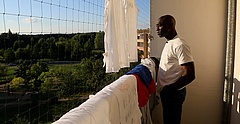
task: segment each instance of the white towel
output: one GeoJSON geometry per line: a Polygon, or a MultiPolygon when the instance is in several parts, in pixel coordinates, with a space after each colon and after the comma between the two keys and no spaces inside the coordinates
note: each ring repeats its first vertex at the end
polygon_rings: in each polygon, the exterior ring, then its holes
{"type": "Polygon", "coordinates": [[[91,115],[88,114],[85,110],[81,110],[77,107],[76,107],[65,114],[58,120],[52,124],[91,124],[91,115]]]}
{"type": "Polygon", "coordinates": [[[95,95],[91,96],[91,98],[86,101],[79,106],[71,110],[60,118],[59,120],[53,123],[54,124],[140,124],[141,122],[141,113],[138,107],[137,86],[137,81],[134,75],[124,75],[114,82],[104,88],[95,95]]]}
{"type": "Polygon", "coordinates": [[[78,107],[75,108],[71,110],[60,118],[58,121],[54,122],[54,124],[111,124],[109,118],[109,103],[107,99],[108,97],[109,96],[99,93],[93,96],[78,107]]]}
{"type": "Polygon", "coordinates": [[[93,96],[93,97],[89,99],[85,102],[83,103],[79,106],[80,110],[85,110],[90,116],[91,114],[91,124],[111,124],[109,118],[109,105],[110,107],[108,100],[107,100],[109,96],[106,95],[101,93],[97,93],[97,94],[93,96]]]}
{"type": "Polygon", "coordinates": [[[137,81],[135,76],[131,75],[124,75],[114,82],[107,86],[105,88],[116,95],[118,100],[120,113],[120,120],[121,124],[140,124],[141,122],[141,115],[142,115],[138,107],[138,103],[137,88],[137,81]]]}

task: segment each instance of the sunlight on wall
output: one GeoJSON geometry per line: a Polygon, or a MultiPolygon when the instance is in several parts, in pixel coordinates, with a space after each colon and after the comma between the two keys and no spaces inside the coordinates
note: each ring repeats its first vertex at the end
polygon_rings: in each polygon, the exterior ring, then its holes
{"type": "MultiPolygon", "coordinates": [[[[236,81],[234,81],[233,90],[235,90],[235,93],[232,94],[236,96],[234,97],[238,97],[236,98],[235,99],[236,108],[235,112],[236,110],[239,115],[240,111],[240,85],[239,87],[240,83],[239,81],[240,79],[240,65],[239,67],[240,59],[239,55],[240,53],[240,49],[239,51],[240,45],[240,33],[239,35],[240,27],[240,23],[238,20],[236,23],[236,36],[235,43],[236,41],[235,46],[235,62],[234,67],[235,65],[234,70],[235,68],[234,75],[234,79],[238,80],[236,81]]],[[[236,19],[237,21],[240,17],[239,13],[240,11],[240,7],[239,9],[240,2],[237,1],[237,10],[236,8],[237,12],[236,19]]]]}
{"type": "Polygon", "coordinates": [[[237,112],[240,113],[240,91],[238,94],[238,99],[237,108],[237,112]]]}
{"type": "Polygon", "coordinates": [[[235,87],[235,83],[233,83],[232,94],[232,106],[234,103],[234,95],[235,87]]]}

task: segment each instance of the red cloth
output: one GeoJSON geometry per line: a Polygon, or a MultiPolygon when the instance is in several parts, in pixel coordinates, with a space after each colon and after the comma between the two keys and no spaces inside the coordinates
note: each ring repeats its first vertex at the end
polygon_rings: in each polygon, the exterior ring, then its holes
{"type": "Polygon", "coordinates": [[[137,85],[138,99],[139,107],[143,107],[147,104],[149,97],[149,90],[147,88],[138,76],[139,75],[132,74],[130,75],[134,75],[137,79],[137,85]]]}
{"type": "Polygon", "coordinates": [[[154,83],[154,82],[153,78],[150,84],[149,83],[148,90],[150,94],[152,94],[156,91],[156,87],[154,83]]]}

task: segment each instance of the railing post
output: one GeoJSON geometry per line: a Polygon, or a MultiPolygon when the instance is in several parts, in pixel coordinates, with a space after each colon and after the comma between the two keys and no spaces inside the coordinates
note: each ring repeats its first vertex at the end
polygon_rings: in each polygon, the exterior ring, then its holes
{"type": "Polygon", "coordinates": [[[144,58],[148,58],[148,39],[146,30],[144,30],[144,41],[143,45],[144,49],[144,58]]]}
{"type": "Polygon", "coordinates": [[[228,0],[228,10],[227,30],[227,41],[226,52],[225,71],[224,91],[223,96],[223,102],[224,100],[223,107],[223,113],[222,124],[230,124],[231,120],[231,111],[232,93],[233,77],[234,61],[234,57],[235,39],[236,17],[236,0],[228,0]]]}

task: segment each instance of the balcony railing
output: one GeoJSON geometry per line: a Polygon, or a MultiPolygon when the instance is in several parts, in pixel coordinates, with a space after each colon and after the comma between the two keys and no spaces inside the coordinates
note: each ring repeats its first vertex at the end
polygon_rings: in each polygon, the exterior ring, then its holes
{"type": "Polygon", "coordinates": [[[63,123],[73,124],[77,123],[82,124],[102,124],[100,123],[109,124],[117,124],[124,123],[129,124],[152,123],[150,111],[156,104],[154,99],[149,100],[149,94],[152,94],[151,97],[155,97],[156,90],[155,86],[154,79],[156,75],[155,66],[156,64],[150,59],[142,59],[141,65],[136,66],[133,70],[122,76],[118,79],[112,83],[106,86],[95,95],[90,95],[89,99],[79,106],[72,109],[61,117],[61,118],[53,124],[65,124],[63,123]],[[153,80],[149,83],[144,82],[149,79],[153,80]],[[146,83],[150,85],[144,89],[146,83]],[[154,105],[150,107],[149,102],[154,105]],[[151,86],[150,86],[152,82],[152,88],[151,86]]]}
{"type": "MultiPolygon", "coordinates": [[[[139,63],[131,63],[131,68],[123,68],[117,73],[106,74],[103,67],[102,54],[104,51],[103,45],[104,29],[104,0],[30,0],[26,1],[16,0],[0,0],[0,18],[1,22],[0,31],[0,97],[0,123],[22,122],[23,123],[41,123],[54,122],[70,110],[80,105],[88,99],[88,96],[96,93],[102,90],[107,85],[116,80],[134,67],[139,63]]],[[[146,29],[150,27],[150,0],[136,0],[139,10],[138,25],[138,29],[146,29]]]]}

